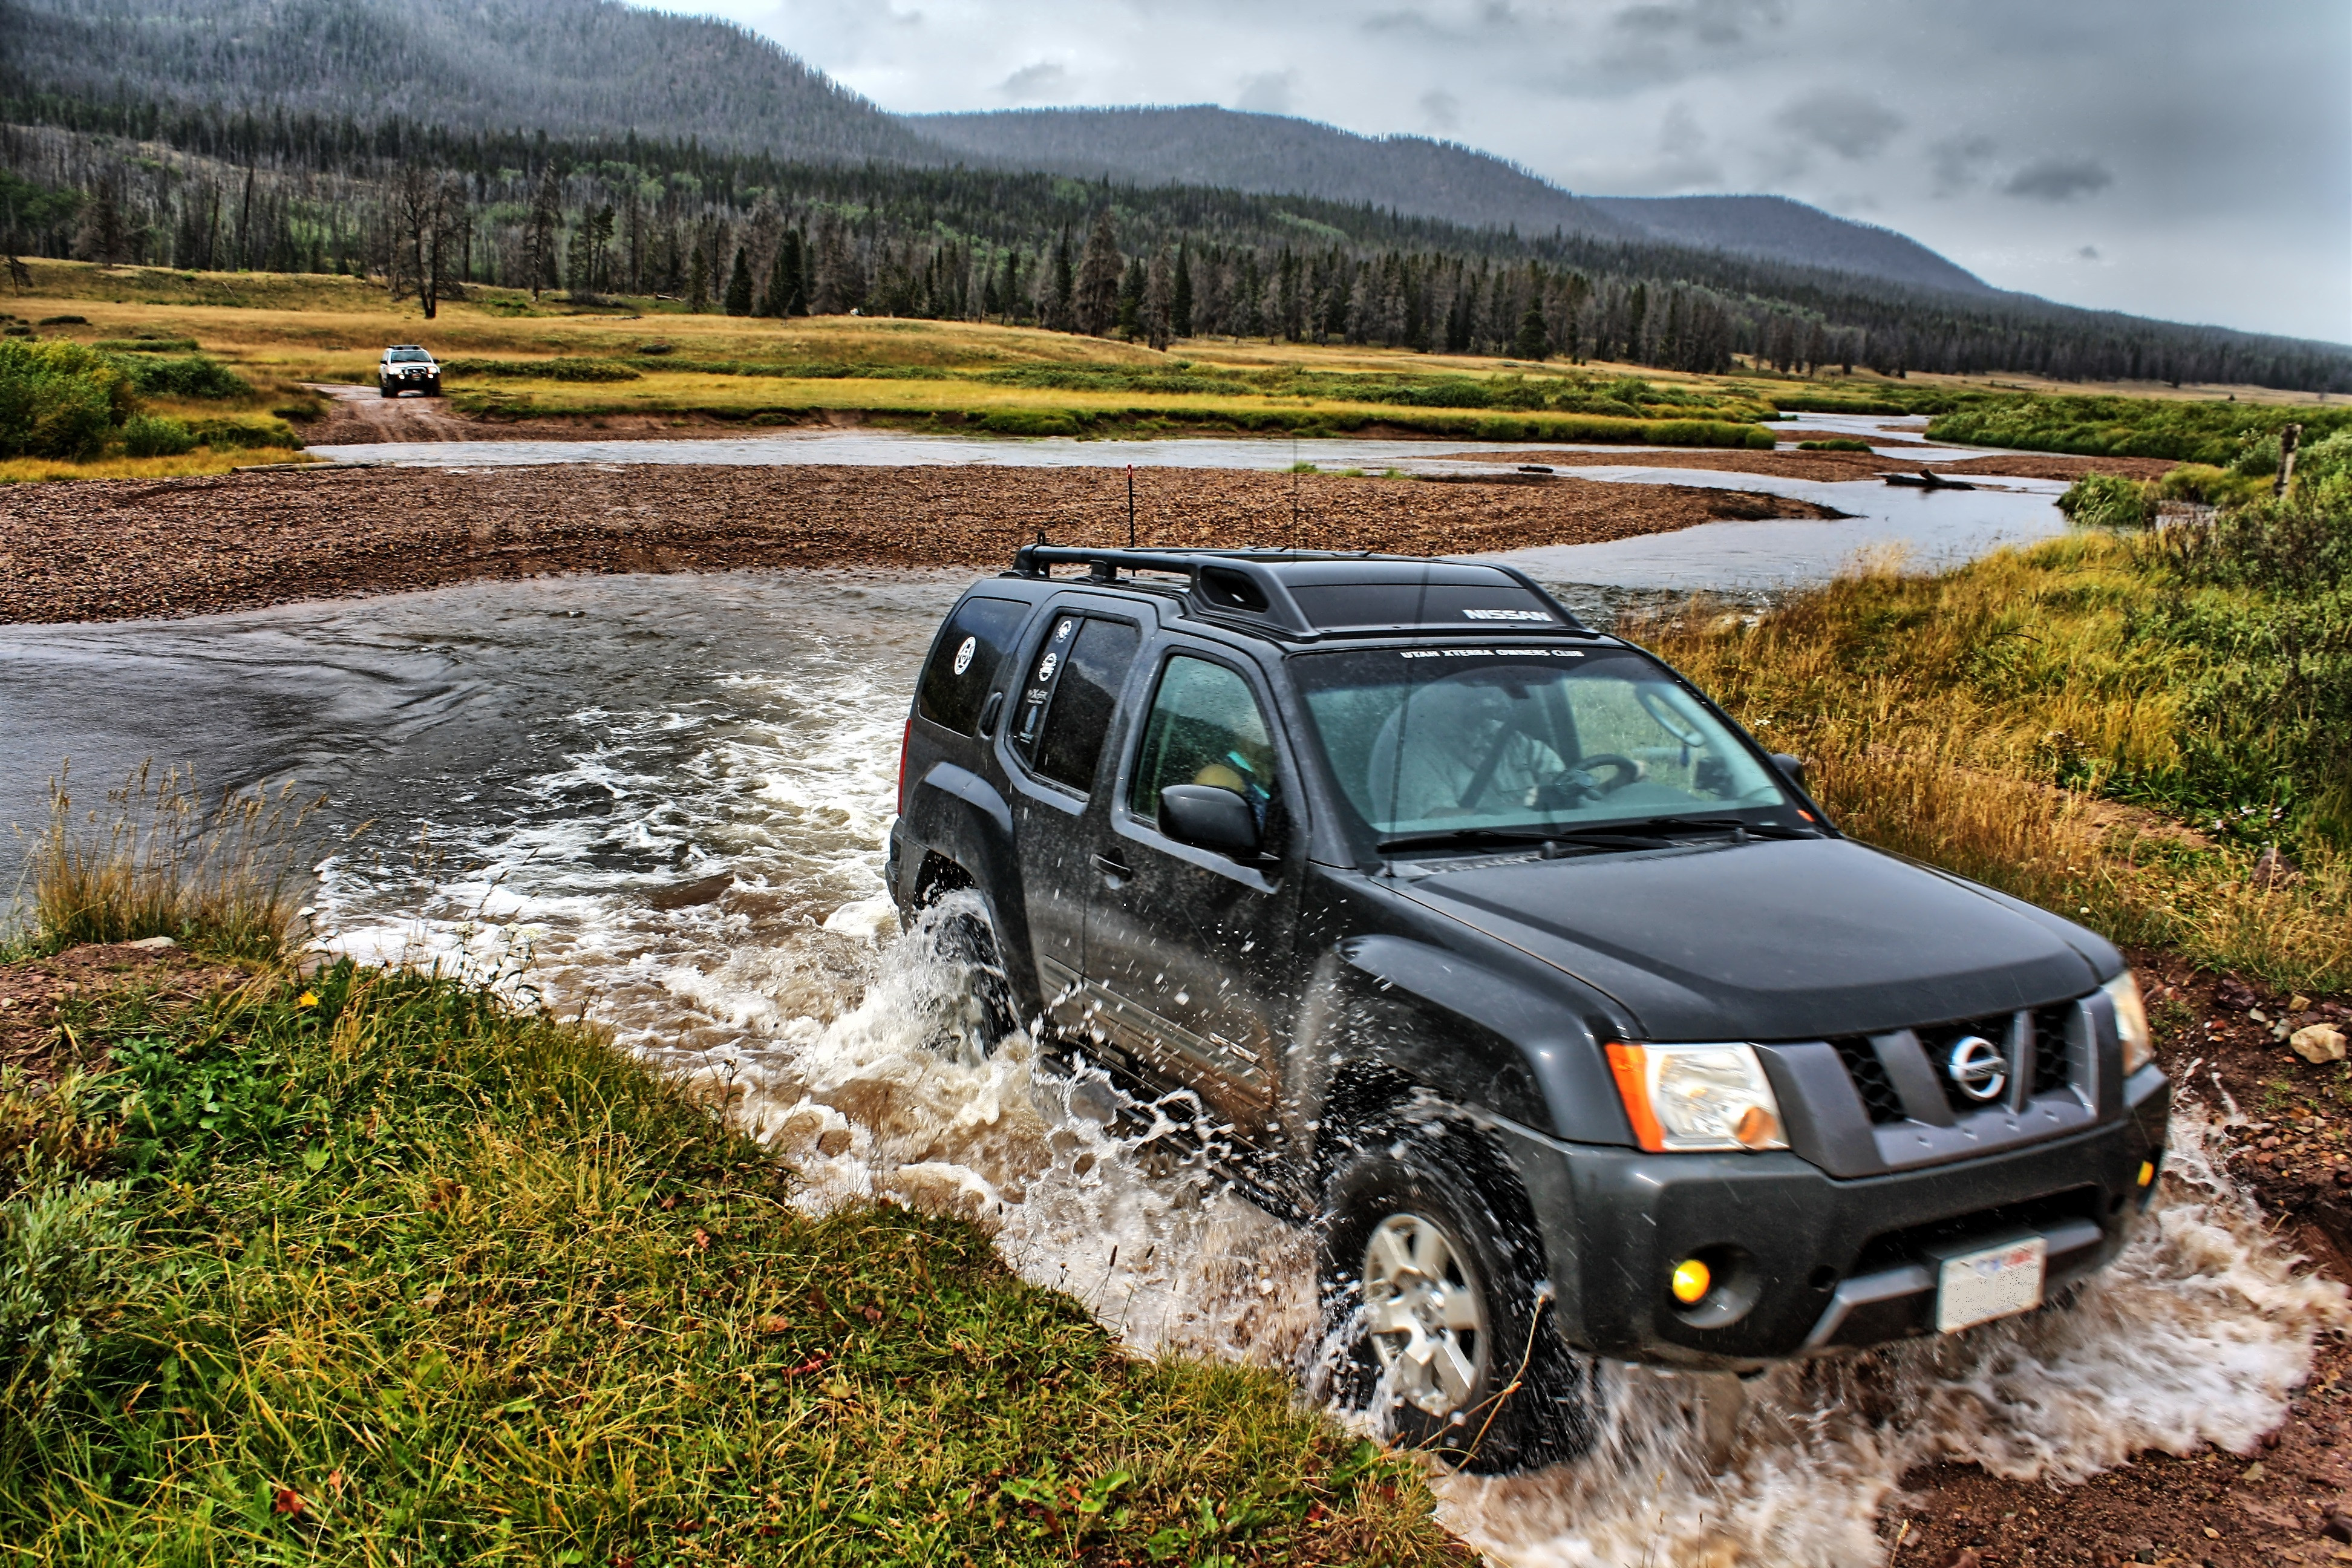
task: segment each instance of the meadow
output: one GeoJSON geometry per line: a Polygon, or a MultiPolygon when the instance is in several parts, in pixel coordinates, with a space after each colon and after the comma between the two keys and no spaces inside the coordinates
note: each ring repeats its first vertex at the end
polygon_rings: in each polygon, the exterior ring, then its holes
{"type": "Polygon", "coordinates": [[[207,471],[249,460],[222,454],[266,446],[282,461],[329,405],[305,384],[367,384],[385,342],[423,342],[444,361],[449,408],[484,422],[621,420],[640,430],[857,420],[901,427],[1033,436],[1146,437],[1190,433],[1366,434],[1483,440],[1770,449],[1774,420],[1800,412],[1933,416],[1935,437],[2053,452],[2145,456],[2257,468],[2289,419],[2322,434],[2352,415],[2249,392],[2246,401],[2154,387],[2137,396],[2067,395],[2009,383],[1821,372],[1800,377],[1751,366],[1727,376],[1699,376],[1598,363],[1527,363],[1344,345],[1196,339],[1162,354],[1134,343],[980,322],[841,317],[776,320],[697,312],[663,298],[574,303],[566,297],[476,287],[427,323],[415,305],[353,278],[309,274],[203,273],[38,261],[4,330],[13,338],[72,342],[122,359],[179,365],[179,384],[142,390],[140,413],[193,433],[182,453],[118,435],[82,453],[29,450],[0,439],[0,478],[63,477],[58,460],[129,462],[131,472],[207,471]]]}

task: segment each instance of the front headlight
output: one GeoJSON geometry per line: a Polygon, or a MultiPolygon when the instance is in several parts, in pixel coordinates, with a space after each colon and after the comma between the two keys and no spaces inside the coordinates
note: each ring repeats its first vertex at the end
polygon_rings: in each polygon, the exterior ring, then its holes
{"type": "Polygon", "coordinates": [[[2123,1071],[2127,1077],[2153,1060],[2153,1041],[2144,1004],[2135,975],[2128,969],[2101,988],[2113,1005],[2122,1053],[2123,1071]]]}
{"type": "Polygon", "coordinates": [[[1776,1099],[1753,1048],[1747,1044],[1654,1045],[1611,1044],[1607,1052],[1616,1084],[1641,1147],[1654,1152],[1786,1149],[1787,1145],[1776,1099]]]}

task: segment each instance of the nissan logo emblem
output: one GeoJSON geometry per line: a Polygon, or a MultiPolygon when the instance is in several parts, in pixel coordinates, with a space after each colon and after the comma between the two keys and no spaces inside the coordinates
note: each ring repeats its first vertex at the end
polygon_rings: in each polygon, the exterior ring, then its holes
{"type": "Polygon", "coordinates": [[[1961,1037],[1952,1047],[1948,1060],[1948,1077],[1969,1099],[1982,1103],[1999,1099],[2008,1083],[2008,1067],[2000,1049],[1983,1037],[1972,1035],[1961,1037]]]}

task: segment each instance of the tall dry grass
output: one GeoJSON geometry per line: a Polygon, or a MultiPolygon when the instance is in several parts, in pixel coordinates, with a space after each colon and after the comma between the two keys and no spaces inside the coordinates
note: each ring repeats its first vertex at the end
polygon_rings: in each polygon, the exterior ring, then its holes
{"type": "Polygon", "coordinates": [[[1858,838],[1953,871],[2093,925],[2118,942],[2173,947],[2201,962],[2310,989],[2352,987],[2352,858],[2313,848],[2300,868],[2264,877],[2251,848],[2213,842],[2183,823],[2100,798],[2100,784],[2118,768],[2159,769],[2173,758],[2183,711],[2168,652],[2129,636],[2128,609],[2151,585],[2145,542],[2084,533],[1938,575],[1907,574],[1896,561],[1874,560],[1759,618],[1695,608],[1654,611],[1622,623],[1619,630],[1675,663],[1775,749],[1805,756],[1813,790],[1843,829],[1858,838]]]}
{"type": "Polygon", "coordinates": [[[171,767],[158,773],[150,763],[106,795],[103,807],[78,808],[66,771],[52,784],[50,822],[33,844],[26,866],[30,913],[37,943],[52,951],[81,943],[127,942],[162,935],[219,955],[264,960],[278,956],[293,933],[304,885],[299,853],[301,826],[321,800],[297,798],[292,784],[226,793],[208,809],[193,770],[171,767]]]}

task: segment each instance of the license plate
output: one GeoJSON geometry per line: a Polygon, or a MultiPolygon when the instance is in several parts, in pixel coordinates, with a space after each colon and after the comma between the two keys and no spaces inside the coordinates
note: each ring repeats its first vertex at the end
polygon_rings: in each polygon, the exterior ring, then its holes
{"type": "Polygon", "coordinates": [[[1956,1331],[1982,1322],[2030,1310],[2042,1303],[2046,1271],[2046,1240],[2036,1234],[1947,1257],[1941,1261],[1937,1304],[1937,1329],[1944,1332],[1956,1331]]]}

